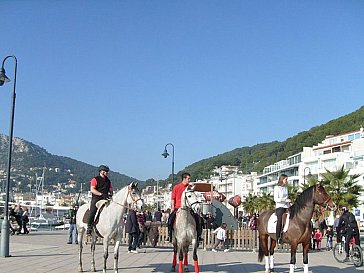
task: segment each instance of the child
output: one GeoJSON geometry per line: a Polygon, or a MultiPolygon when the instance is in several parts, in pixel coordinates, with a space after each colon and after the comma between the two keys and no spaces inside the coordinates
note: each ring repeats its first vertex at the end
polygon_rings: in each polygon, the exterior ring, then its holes
{"type": "Polygon", "coordinates": [[[316,241],[317,246],[317,250],[320,250],[321,246],[322,236],[322,234],[319,228],[318,227],[315,231],[314,236],[313,236],[315,241],[316,241]]]}
{"type": "Polygon", "coordinates": [[[326,231],[327,242],[326,243],[326,248],[327,250],[331,250],[333,245],[333,237],[334,235],[333,230],[331,226],[328,226],[327,230],[326,231]]]}
{"type": "MultiPolygon", "coordinates": [[[[212,247],[212,252],[217,252],[216,248],[220,243],[224,243],[222,244],[225,245],[226,239],[226,227],[227,227],[226,223],[223,223],[220,227],[213,231],[214,234],[216,234],[216,242],[213,248],[212,247]]],[[[228,252],[230,250],[226,248],[224,251],[224,252],[228,252]]]]}

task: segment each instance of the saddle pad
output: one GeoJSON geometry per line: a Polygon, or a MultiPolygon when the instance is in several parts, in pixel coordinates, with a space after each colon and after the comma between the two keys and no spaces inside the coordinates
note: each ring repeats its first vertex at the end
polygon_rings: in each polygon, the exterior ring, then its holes
{"type": "Polygon", "coordinates": [[[83,219],[84,220],[82,220],[84,224],[87,224],[88,222],[90,211],[91,210],[87,209],[84,214],[83,219]]]}
{"type": "MultiPolygon", "coordinates": [[[[276,229],[277,219],[276,213],[273,213],[270,217],[268,221],[268,233],[276,233],[276,229]]],[[[286,232],[288,230],[289,222],[289,218],[290,214],[288,212],[287,214],[286,221],[284,226],[283,228],[283,232],[286,232]]]]}

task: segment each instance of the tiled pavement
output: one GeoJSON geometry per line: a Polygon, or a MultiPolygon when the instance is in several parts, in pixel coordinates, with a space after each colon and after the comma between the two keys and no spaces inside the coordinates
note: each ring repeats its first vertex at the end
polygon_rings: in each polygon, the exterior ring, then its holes
{"type": "MultiPolygon", "coordinates": [[[[67,238],[67,231],[54,231],[50,232],[34,232],[28,235],[10,236],[10,251],[11,257],[0,257],[0,273],[19,273],[28,272],[32,273],[55,272],[64,273],[77,272],[78,258],[78,247],[74,244],[70,245],[66,244],[67,238]]],[[[212,273],[213,272],[229,272],[233,273],[252,272],[264,272],[264,264],[257,261],[257,253],[238,251],[233,251],[226,253],[220,252],[216,253],[199,249],[198,253],[200,268],[200,272],[212,273]]],[[[172,257],[172,248],[147,248],[143,249],[137,254],[128,254],[126,246],[124,245],[120,247],[119,260],[119,272],[125,273],[132,272],[142,273],[151,272],[170,272],[172,257]]],[[[319,273],[334,273],[343,272],[347,273],[364,271],[364,266],[357,268],[349,264],[340,264],[335,261],[331,251],[322,251],[318,252],[310,253],[309,257],[310,261],[310,272],[319,273]]],[[[288,272],[290,267],[288,263],[290,258],[288,253],[275,253],[276,272],[288,272]]],[[[97,272],[102,272],[102,246],[97,244],[95,257],[97,272]]],[[[84,272],[90,272],[90,248],[87,244],[84,249],[83,266],[84,264],[84,272]]],[[[107,272],[113,272],[113,248],[110,247],[107,265],[107,272]]],[[[302,263],[302,254],[298,252],[297,257],[298,262],[296,272],[303,272],[302,263]]],[[[189,269],[193,273],[192,259],[190,256],[190,264],[189,269]]]]}

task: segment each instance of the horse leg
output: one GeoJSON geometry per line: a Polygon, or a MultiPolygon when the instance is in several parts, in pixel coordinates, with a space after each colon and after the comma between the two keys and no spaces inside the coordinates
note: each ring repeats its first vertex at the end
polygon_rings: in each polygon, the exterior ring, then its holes
{"type": "Polygon", "coordinates": [[[303,250],[303,261],[304,273],[308,273],[308,253],[310,245],[309,241],[308,243],[303,244],[302,242],[303,250]]]}
{"type": "Polygon", "coordinates": [[[189,272],[188,263],[188,255],[189,247],[184,247],[184,251],[183,249],[184,255],[184,261],[183,265],[184,263],[183,269],[184,267],[184,272],[189,272]]]}
{"type": "Polygon", "coordinates": [[[79,252],[79,260],[78,271],[81,272],[83,271],[82,264],[82,258],[83,242],[83,235],[85,230],[82,228],[81,228],[78,233],[79,252]]]}
{"type": "Polygon", "coordinates": [[[268,235],[266,234],[262,235],[261,233],[259,236],[259,242],[258,261],[262,262],[264,256],[265,260],[265,272],[268,273],[270,272],[269,256],[268,245],[268,235]]]}
{"type": "Polygon", "coordinates": [[[103,267],[103,273],[106,273],[107,262],[108,256],[108,245],[109,241],[108,237],[104,237],[103,240],[104,256],[103,255],[104,260],[103,267]]]}
{"type": "Polygon", "coordinates": [[[179,263],[178,272],[181,273],[183,272],[183,250],[181,247],[178,252],[179,256],[179,263]]]}
{"type": "Polygon", "coordinates": [[[188,266],[188,252],[187,252],[185,253],[184,254],[184,266],[188,266]]]}
{"type": "Polygon", "coordinates": [[[270,271],[273,272],[274,270],[274,250],[276,246],[276,240],[275,240],[271,238],[270,242],[269,257],[269,261],[270,271]]]}
{"type": "Polygon", "coordinates": [[[171,272],[175,272],[176,271],[177,257],[177,247],[175,244],[173,247],[173,258],[171,272]]]}
{"type": "Polygon", "coordinates": [[[289,273],[294,273],[295,266],[296,262],[296,257],[297,245],[299,245],[295,242],[291,242],[291,256],[290,265],[290,269],[289,273]]]}
{"type": "Polygon", "coordinates": [[[94,234],[92,234],[91,245],[91,257],[92,255],[91,262],[91,270],[92,272],[96,272],[95,263],[94,255],[95,253],[96,239],[96,235],[94,234]]]}
{"type": "Polygon", "coordinates": [[[197,243],[194,244],[193,254],[194,266],[194,271],[197,273],[199,273],[198,256],[197,255],[198,242],[197,240],[197,243]]]}
{"type": "Polygon", "coordinates": [[[114,269],[115,273],[119,272],[118,271],[118,264],[119,250],[120,242],[120,238],[119,238],[115,241],[114,252],[114,269]]]}

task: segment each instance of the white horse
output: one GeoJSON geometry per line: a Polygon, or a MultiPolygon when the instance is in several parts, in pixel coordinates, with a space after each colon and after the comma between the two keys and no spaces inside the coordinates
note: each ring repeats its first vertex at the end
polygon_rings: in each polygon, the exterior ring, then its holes
{"type": "Polygon", "coordinates": [[[171,272],[175,272],[176,267],[177,252],[179,256],[179,268],[178,266],[179,273],[184,272],[182,271],[188,272],[188,255],[189,247],[192,243],[193,249],[193,256],[195,272],[199,272],[199,267],[198,263],[197,250],[199,243],[197,238],[196,225],[195,219],[191,213],[192,209],[195,213],[199,213],[201,206],[201,202],[197,195],[194,191],[194,186],[189,185],[184,191],[182,195],[181,203],[181,207],[177,211],[175,227],[173,231],[172,241],[173,245],[173,250],[174,252],[171,272]],[[182,265],[183,257],[184,259],[184,264],[182,265]]]}
{"type": "MultiPolygon", "coordinates": [[[[144,202],[141,198],[140,193],[137,187],[137,183],[134,182],[123,188],[114,195],[108,206],[103,209],[99,217],[99,221],[94,227],[92,233],[91,250],[92,256],[91,267],[91,271],[96,272],[94,256],[96,240],[97,234],[96,236],[95,229],[103,237],[104,257],[103,272],[106,273],[106,264],[108,256],[108,246],[111,239],[115,240],[114,253],[114,269],[115,273],[118,273],[118,266],[119,246],[124,226],[124,222],[123,218],[126,208],[135,207],[140,211],[144,202]]],[[[83,272],[82,263],[83,237],[87,227],[87,219],[84,223],[84,214],[89,208],[89,204],[84,204],[78,210],[76,218],[76,223],[78,231],[79,253],[79,260],[78,271],[83,272]]]]}

